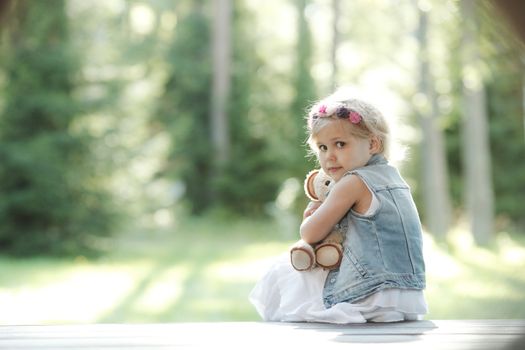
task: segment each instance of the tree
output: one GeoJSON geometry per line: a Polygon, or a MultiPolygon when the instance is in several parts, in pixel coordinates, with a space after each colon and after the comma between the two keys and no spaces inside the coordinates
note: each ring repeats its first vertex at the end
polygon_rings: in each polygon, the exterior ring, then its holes
{"type": "Polygon", "coordinates": [[[428,50],[428,41],[427,37],[428,27],[428,12],[419,7],[419,24],[417,34],[420,47],[420,62],[419,93],[424,97],[422,103],[417,107],[423,136],[422,160],[423,194],[425,214],[425,223],[429,231],[441,240],[445,238],[449,228],[451,219],[451,204],[449,196],[448,175],[444,137],[442,130],[439,124],[440,120],[436,95],[432,78],[430,56],[428,50]]]}
{"type": "Polygon", "coordinates": [[[110,235],[114,217],[109,196],[103,189],[94,171],[95,167],[90,155],[91,140],[88,136],[76,131],[73,126],[81,111],[73,96],[75,85],[74,77],[79,65],[69,44],[68,25],[64,1],[34,2],[21,0],[11,3],[7,24],[5,73],[6,79],[5,108],[0,117],[0,217],[0,248],[15,254],[84,253],[95,248],[97,237],[110,235]]]}
{"type": "Polygon", "coordinates": [[[205,6],[202,1],[194,1],[177,25],[173,43],[167,57],[169,71],[163,94],[160,99],[154,121],[158,129],[166,129],[172,139],[171,148],[162,176],[172,179],[179,179],[185,184],[187,201],[190,205],[192,214],[201,214],[212,205],[211,197],[213,164],[210,122],[211,82],[211,30],[205,6]]]}
{"type": "Polygon", "coordinates": [[[332,0],[332,13],[333,17],[332,28],[332,36],[331,59],[332,72],[331,77],[331,86],[332,90],[336,89],[338,85],[338,79],[337,81],[338,73],[338,68],[337,53],[340,43],[341,39],[341,35],[339,26],[340,14],[341,11],[340,0],[332,0]]]}
{"type": "Polygon", "coordinates": [[[173,139],[170,157],[163,175],[169,178],[182,180],[186,187],[186,198],[193,214],[198,215],[215,208],[240,214],[263,214],[265,204],[274,199],[279,178],[275,176],[276,160],[268,148],[269,144],[263,137],[255,134],[251,119],[251,101],[256,92],[255,72],[262,64],[251,47],[253,40],[249,39],[246,20],[250,16],[237,4],[232,8],[221,3],[224,18],[216,23],[222,29],[214,29],[216,43],[212,44],[211,16],[206,12],[211,9],[202,2],[193,2],[187,14],[180,20],[169,57],[170,72],[155,120],[160,126],[167,129],[173,139]],[[212,63],[213,51],[215,47],[216,65],[212,63]],[[220,45],[230,46],[229,39],[232,45],[230,51],[220,45]]]}
{"type": "Polygon", "coordinates": [[[463,0],[461,4],[461,11],[464,19],[463,36],[463,50],[462,54],[463,64],[462,76],[463,88],[463,126],[462,126],[464,145],[463,161],[464,167],[466,204],[471,231],[477,244],[488,244],[492,237],[494,227],[493,220],[494,215],[493,202],[494,198],[491,171],[491,156],[489,144],[488,119],[485,88],[480,68],[480,55],[476,40],[475,2],[471,0],[463,0]]]}
{"type": "MultiPolygon", "coordinates": [[[[491,163],[495,198],[494,207],[496,215],[500,218],[499,223],[505,223],[507,231],[509,224],[518,225],[521,229],[525,223],[522,210],[521,201],[525,194],[525,164],[520,160],[525,159],[524,139],[525,140],[523,95],[525,78],[524,74],[523,43],[520,43],[513,28],[499,16],[494,17],[495,7],[504,7],[507,12],[523,7],[523,3],[511,1],[494,2],[479,4],[479,26],[480,52],[483,56],[483,64],[487,73],[485,81],[486,101],[489,120],[490,146],[492,156],[491,163]]],[[[520,11],[508,14],[515,19],[521,15],[520,11]]]]}
{"type": "Polygon", "coordinates": [[[211,115],[211,127],[213,147],[215,154],[213,158],[217,165],[216,169],[220,171],[221,166],[229,161],[230,146],[229,133],[229,122],[227,117],[230,88],[231,46],[231,18],[232,6],[230,0],[218,0],[213,2],[213,31],[212,46],[213,68],[212,98],[211,115]]]}
{"type": "Polygon", "coordinates": [[[278,155],[272,150],[268,134],[275,130],[265,125],[260,125],[255,119],[253,106],[255,102],[254,97],[267,88],[258,78],[256,72],[260,70],[264,63],[252,47],[254,40],[251,29],[253,23],[252,14],[245,9],[239,2],[234,3],[232,19],[232,52],[230,72],[231,72],[231,88],[226,111],[231,144],[230,157],[224,164],[223,170],[215,179],[213,187],[217,194],[214,205],[234,213],[245,215],[264,215],[266,205],[275,199],[278,186],[282,180],[279,175],[279,170],[282,166],[278,155]]]}
{"type": "Polygon", "coordinates": [[[289,134],[290,150],[289,155],[291,168],[294,174],[302,177],[311,166],[305,158],[305,123],[304,117],[307,109],[316,99],[316,94],[315,83],[311,75],[312,45],[311,33],[305,12],[307,6],[308,0],[295,0],[297,8],[297,42],[295,71],[293,73],[292,84],[295,95],[291,104],[291,114],[294,121],[291,125],[291,129],[289,134]]]}

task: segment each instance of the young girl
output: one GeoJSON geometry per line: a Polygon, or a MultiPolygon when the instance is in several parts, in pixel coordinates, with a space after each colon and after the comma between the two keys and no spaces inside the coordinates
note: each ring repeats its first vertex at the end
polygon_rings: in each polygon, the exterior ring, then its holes
{"type": "Polygon", "coordinates": [[[390,166],[385,156],[388,140],[388,128],[384,117],[377,109],[361,100],[353,99],[337,99],[335,94],[313,106],[308,115],[309,144],[324,171],[336,182],[324,203],[312,202],[306,208],[300,230],[301,238],[309,243],[315,243],[323,239],[336,224],[345,234],[343,259],[338,269],[328,271],[318,268],[303,272],[294,271],[287,255],[280,258],[257,284],[250,295],[250,300],[265,321],[301,321],[343,323],[390,322],[421,319],[427,312],[427,305],[422,291],[425,286],[425,269],[422,251],[422,238],[419,217],[408,186],[395,167],[390,166]]]}

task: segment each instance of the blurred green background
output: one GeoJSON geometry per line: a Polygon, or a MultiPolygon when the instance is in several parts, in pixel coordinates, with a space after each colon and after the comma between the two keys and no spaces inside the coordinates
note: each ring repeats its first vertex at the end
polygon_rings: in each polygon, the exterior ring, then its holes
{"type": "Polygon", "coordinates": [[[523,44],[493,1],[337,0],[198,1],[144,0],[83,1],[79,0],[2,0],[0,10],[0,324],[259,320],[248,300],[249,291],[268,266],[298,238],[298,227],[306,199],[301,188],[304,174],[318,165],[306,155],[303,115],[308,106],[341,86],[375,103],[390,120],[396,142],[389,157],[411,185],[423,222],[428,279],[429,319],[525,318],[525,217],[522,212],[525,195],[525,66],[523,44]]]}

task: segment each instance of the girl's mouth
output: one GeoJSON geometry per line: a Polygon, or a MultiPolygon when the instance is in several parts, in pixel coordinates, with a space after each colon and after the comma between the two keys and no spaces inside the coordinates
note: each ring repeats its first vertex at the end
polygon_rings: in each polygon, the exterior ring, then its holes
{"type": "Polygon", "coordinates": [[[336,172],[342,168],[340,167],[329,167],[328,170],[329,173],[333,173],[336,172]]]}

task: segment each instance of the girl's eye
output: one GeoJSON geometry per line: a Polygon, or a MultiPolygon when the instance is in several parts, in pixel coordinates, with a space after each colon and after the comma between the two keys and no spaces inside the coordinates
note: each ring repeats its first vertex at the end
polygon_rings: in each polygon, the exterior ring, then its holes
{"type": "Polygon", "coordinates": [[[328,148],[324,145],[319,145],[318,147],[320,151],[326,151],[327,149],[328,148]]]}
{"type": "Polygon", "coordinates": [[[341,141],[337,141],[339,142],[336,142],[336,146],[339,148],[343,148],[344,147],[346,143],[341,141]]]}

